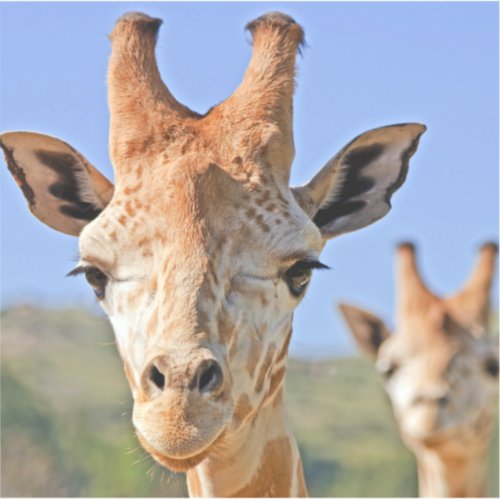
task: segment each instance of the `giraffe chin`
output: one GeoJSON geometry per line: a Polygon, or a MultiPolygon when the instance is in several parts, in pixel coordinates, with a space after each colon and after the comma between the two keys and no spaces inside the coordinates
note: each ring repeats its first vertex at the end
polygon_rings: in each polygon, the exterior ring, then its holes
{"type": "Polygon", "coordinates": [[[220,435],[202,451],[186,458],[176,458],[170,457],[160,452],[147,442],[145,438],[136,429],[136,434],[141,445],[158,463],[172,471],[177,472],[186,472],[195,467],[204,460],[217,442],[221,440],[222,434],[220,435]]]}
{"type": "Polygon", "coordinates": [[[444,445],[453,438],[454,435],[457,431],[457,425],[444,425],[433,429],[418,432],[414,430],[411,432],[405,431],[406,440],[411,441],[417,441],[427,447],[435,447],[444,445]]]}

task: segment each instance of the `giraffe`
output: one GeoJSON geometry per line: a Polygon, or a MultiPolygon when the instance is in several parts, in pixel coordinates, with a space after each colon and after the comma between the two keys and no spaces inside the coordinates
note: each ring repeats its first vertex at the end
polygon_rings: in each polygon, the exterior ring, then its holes
{"type": "Polygon", "coordinates": [[[345,304],[339,307],[359,348],[366,355],[376,360],[376,367],[383,377],[385,389],[389,396],[402,439],[408,448],[415,454],[418,468],[419,492],[421,497],[480,497],[486,495],[487,451],[494,423],[496,394],[498,387],[498,343],[487,336],[490,291],[498,248],[493,242],[481,246],[477,262],[470,278],[460,292],[441,298],[430,292],[422,280],[417,269],[415,246],[409,242],[398,246],[398,277],[396,327],[397,334],[392,335],[381,319],[370,312],[345,304]]]}
{"type": "Polygon", "coordinates": [[[190,496],[308,496],[300,456],[285,413],[284,384],[293,312],[305,293],[313,269],[326,268],[318,259],[327,239],[367,226],[384,216],[391,209],[391,197],[406,179],[409,162],[426,127],[415,122],[376,128],[356,137],[318,171],[307,185],[289,188],[290,167],[294,156],[292,117],[296,55],[304,41],[304,31],[291,17],[277,12],[264,15],[246,25],[252,36],[253,54],[239,87],[225,100],[201,116],[176,100],[161,79],[154,54],[161,20],[134,11],[119,18],[110,36],[111,52],[108,68],[108,97],[110,113],[109,149],[115,177],[114,185],[74,148],[60,139],[33,132],[6,132],[0,138],[7,165],[28,202],[32,214],[55,230],[79,237],[80,262],[70,275],[84,275],[111,321],[133,399],[133,423],[138,440],[157,462],[173,471],[186,471],[190,496]]]}

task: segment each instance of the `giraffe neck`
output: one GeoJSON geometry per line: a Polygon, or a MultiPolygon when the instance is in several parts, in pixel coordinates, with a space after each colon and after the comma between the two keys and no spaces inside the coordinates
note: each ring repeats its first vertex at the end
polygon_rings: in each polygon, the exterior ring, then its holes
{"type": "Polygon", "coordinates": [[[486,476],[487,470],[486,449],[468,456],[447,456],[435,450],[424,449],[417,454],[417,459],[420,497],[484,497],[486,493],[486,476]]]}
{"type": "Polygon", "coordinates": [[[281,389],[272,402],[261,408],[253,420],[249,422],[225,443],[223,448],[187,473],[187,478],[189,493],[191,497],[304,497],[308,495],[304,480],[301,460],[294,437],[288,426],[281,389]]]}

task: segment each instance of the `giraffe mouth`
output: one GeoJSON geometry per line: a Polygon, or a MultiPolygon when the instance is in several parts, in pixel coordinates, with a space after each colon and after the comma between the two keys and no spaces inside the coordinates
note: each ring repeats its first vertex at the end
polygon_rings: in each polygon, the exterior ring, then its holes
{"type": "Polygon", "coordinates": [[[413,431],[409,432],[406,430],[405,434],[412,440],[417,440],[421,442],[427,446],[437,446],[443,444],[452,438],[456,434],[457,430],[457,425],[449,423],[432,429],[419,432],[413,431]]]}
{"type": "Polygon", "coordinates": [[[136,434],[141,445],[155,460],[163,466],[175,472],[186,472],[201,463],[214,449],[222,441],[224,434],[224,430],[210,443],[201,451],[187,457],[179,458],[169,456],[158,450],[145,439],[137,429],[136,434]]]}

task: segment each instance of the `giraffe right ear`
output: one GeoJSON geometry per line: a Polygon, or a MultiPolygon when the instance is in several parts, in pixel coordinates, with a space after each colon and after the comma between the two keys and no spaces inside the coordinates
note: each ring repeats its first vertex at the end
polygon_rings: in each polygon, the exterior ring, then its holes
{"type": "Polygon", "coordinates": [[[376,357],[380,346],[390,335],[389,331],[382,320],[375,315],[362,309],[345,304],[340,304],[339,308],[342,313],[357,344],[359,349],[366,355],[372,358],[376,357]]]}
{"type": "Polygon", "coordinates": [[[293,189],[294,194],[299,204],[319,228],[324,239],[329,239],[344,233],[356,230],[371,224],[386,215],[391,207],[391,196],[405,181],[411,156],[416,150],[420,137],[426,129],[422,124],[400,124],[373,129],[360,135],[348,144],[322,168],[314,178],[306,185],[293,189]]]}
{"type": "Polygon", "coordinates": [[[99,215],[109,202],[113,194],[114,185],[94,167],[78,152],[62,140],[46,135],[29,132],[9,132],[0,135],[0,145],[3,149],[7,165],[10,171],[28,202],[30,210],[39,220],[58,231],[75,236],[79,235],[85,225],[99,215]]]}

